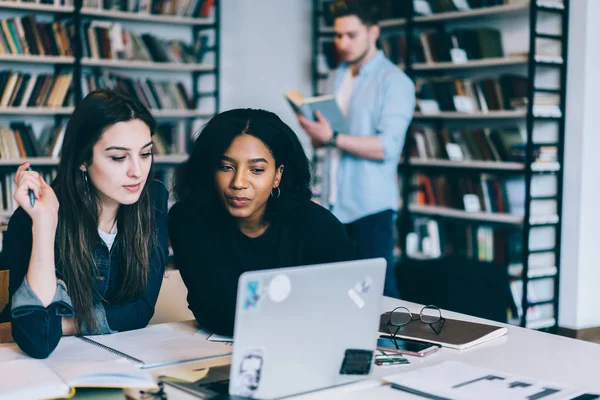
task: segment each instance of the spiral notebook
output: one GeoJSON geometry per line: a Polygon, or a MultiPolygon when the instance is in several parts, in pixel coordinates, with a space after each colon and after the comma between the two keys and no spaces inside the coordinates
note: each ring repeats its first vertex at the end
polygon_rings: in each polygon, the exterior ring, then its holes
{"type": "Polygon", "coordinates": [[[223,343],[209,342],[204,335],[199,335],[192,332],[165,324],[146,327],[142,329],[106,335],[90,336],[77,336],[81,341],[133,362],[141,368],[150,368],[229,355],[231,354],[231,346],[223,343]]]}

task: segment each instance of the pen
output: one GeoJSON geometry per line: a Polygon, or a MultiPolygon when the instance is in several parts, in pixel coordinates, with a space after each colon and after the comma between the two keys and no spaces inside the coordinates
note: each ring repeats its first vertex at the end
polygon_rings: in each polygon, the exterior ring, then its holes
{"type": "MultiPolygon", "coordinates": [[[[33,190],[29,189],[29,196],[31,207],[34,207],[35,201],[35,195],[33,190]]],[[[32,171],[32,168],[30,167],[27,168],[28,171],[32,171]]]]}

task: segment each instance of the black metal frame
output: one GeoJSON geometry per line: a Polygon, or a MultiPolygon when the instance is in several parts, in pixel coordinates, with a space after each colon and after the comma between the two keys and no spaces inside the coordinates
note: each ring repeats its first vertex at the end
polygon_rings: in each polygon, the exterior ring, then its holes
{"type": "MultiPolygon", "coordinates": [[[[443,220],[447,219],[455,222],[469,224],[475,228],[479,226],[497,226],[521,231],[523,237],[522,246],[522,274],[523,288],[521,326],[527,326],[527,309],[533,305],[553,304],[555,323],[549,330],[556,331],[558,325],[562,215],[564,155],[565,115],[568,39],[569,0],[563,0],[564,9],[539,6],[536,0],[531,0],[529,8],[529,36],[528,75],[528,102],[525,120],[527,132],[525,170],[503,170],[473,167],[463,168],[459,167],[427,166],[411,165],[410,160],[411,136],[407,133],[402,160],[399,165],[398,170],[402,178],[402,207],[397,223],[403,247],[405,250],[407,233],[411,231],[411,215],[420,215],[410,211],[408,206],[410,193],[414,190],[410,181],[414,171],[427,171],[447,173],[481,173],[490,172],[497,174],[524,176],[525,182],[525,216],[522,224],[515,224],[466,218],[448,217],[441,215],[426,215],[430,218],[443,220]],[[554,225],[556,231],[554,248],[543,250],[555,252],[555,263],[557,271],[554,277],[554,299],[549,301],[529,302],[527,289],[529,281],[548,278],[548,276],[529,277],[529,255],[540,251],[529,251],[529,239],[531,228],[554,225]],[[536,171],[532,169],[534,145],[533,140],[533,130],[535,121],[553,121],[559,124],[557,143],[548,143],[558,148],[557,158],[560,168],[556,171],[536,171]],[[560,98],[560,117],[545,117],[533,115],[533,101],[535,92],[557,94],[560,98]],[[531,200],[557,200],[558,222],[531,224],[531,200]],[[562,45],[562,63],[557,63],[535,60],[536,39],[546,39],[560,41],[562,45]],[[555,174],[557,181],[557,196],[535,197],[531,195],[531,184],[533,176],[543,174],[555,174]],[[562,17],[562,31],[560,35],[543,34],[536,31],[538,12],[556,13],[562,17]],[[550,68],[558,68],[560,72],[560,88],[535,88],[535,75],[537,67],[550,68]]],[[[313,95],[319,95],[318,82],[322,78],[317,69],[317,56],[321,52],[319,38],[330,34],[320,32],[321,0],[313,0],[313,10],[312,29],[313,35],[312,58],[312,81],[313,95]]],[[[416,24],[413,5],[411,0],[410,13],[404,25],[395,29],[398,31],[405,30],[406,46],[405,73],[412,79],[415,74],[412,63],[413,43],[412,37],[416,24]]],[[[442,26],[446,21],[418,22],[419,25],[442,26]]],[[[444,118],[437,121],[438,128],[443,124],[444,118]]],[[[430,71],[423,71],[423,75],[429,75],[430,71]]],[[[427,115],[418,120],[428,120],[427,115]]],[[[523,119],[518,116],[514,119],[523,119]]]]}

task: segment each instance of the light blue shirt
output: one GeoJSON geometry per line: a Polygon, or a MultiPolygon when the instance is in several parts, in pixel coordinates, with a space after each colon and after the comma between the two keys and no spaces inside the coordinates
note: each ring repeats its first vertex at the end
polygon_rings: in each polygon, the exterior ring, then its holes
{"type": "MultiPolygon", "coordinates": [[[[348,119],[350,132],[340,133],[361,137],[378,136],[382,142],[385,156],[383,162],[358,157],[347,152],[342,153],[337,173],[337,200],[333,206],[327,204],[330,186],[328,173],[323,174],[321,200],[321,204],[331,208],[332,213],[343,223],[350,223],[366,216],[390,209],[396,211],[399,206],[399,187],[397,170],[407,130],[413,115],[415,100],[414,84],[403,71],[387,59],[382,52],[378,51],[375,56],[364,65],[355,79],[348,108],[348,119]]],[[[349,65],[344,63],[336,71],[334,84],[335,92],[338,92],[349,65]]],[[[330,167],[325,163],[325,172],[330,167]]]]}

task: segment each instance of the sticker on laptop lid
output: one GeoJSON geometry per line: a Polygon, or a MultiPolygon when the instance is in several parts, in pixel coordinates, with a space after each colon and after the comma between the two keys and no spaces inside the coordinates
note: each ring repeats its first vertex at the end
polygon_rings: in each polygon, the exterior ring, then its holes
{"type": "Polygon", "coordinates": [[[244,351],[239,365],[232,366],[230,378],[231,379],[229,395],[245,397],[252,397],[258,391],[260,383],[262,370],[264,363],[264,350],[261,346],[256,348],[251,348],[244,351]]]}
{"type": "Polygon", "coordinates": [[[373,350],[353,349],[346,349],[340,370],[340,374],[345,375],[368,375],[371,369],[373,354],[373,350]]]}
{"type": "Polygon", "coordinates": [[[291,291],[291,281],[287,275],[283,274],[279,274],[272,278],[269,284],[268,291],[268,295],[271,301],[278,303],[285,301],[288,297],[291,291]]]}
{"type": "Polygon", "coordinates": [[[245,311],[246,310],[258,308],[262,299],[263,295],[263,289],[260,281],[256,280],[247,281],[244,296],[244,303],[243,307],[245,311]]]}
{"type": "Polygon", "coordinates": [[[350,298],[359,308],[363,308],[365,306],[367,297],[368,297],[368,292],[373,282],[371,278],[368,276],[363,279],[363,281],[359,282],[353,287],[349,289],[348,294],[350,298]]]}

